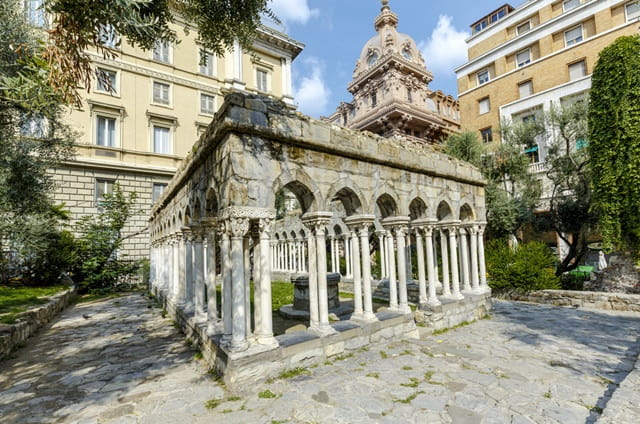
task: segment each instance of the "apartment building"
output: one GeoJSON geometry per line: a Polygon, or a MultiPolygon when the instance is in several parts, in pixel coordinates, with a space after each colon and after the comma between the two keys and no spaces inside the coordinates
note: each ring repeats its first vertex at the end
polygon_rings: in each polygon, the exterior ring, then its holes
{"type": "MultiPolygon", "coordinates": [[[[103,194],[111,191],[117,182],[125,192],[137,192],[140,211],[125,232],[129,236],[121,253],[134,258],[148,255],[148,235],[146,231],[149,209],[162,193],[183,159],[211,121],[225,94],[233,90],[271,95],[293,106],[291,71],[291,63],[302,50],[303,44],[276,30],[263,26],[259,30],[251,51],[244,51],[237,45],[221,58],[203,50],[197,43],[197,32],[185,22],[178,22],[174,27],[181,41],[175,45],[157,43],[153,51],[146,51],[123,42],[119,45],[117,35],[105,28],[103,42],[118,50],[118,57],[114,60],[105,59],[102,55],[91,53],[98,79],[87,93],[84,89],[82,110],[69,110],[68,123],[77,133],[75,159],[52,171],[57,184],[54,196],[56,202],[65,203],[75,220],[98,211],[103,194]]],[[[45,26],[47,21],[40,8],[43,0],[28,0],[25,4],[28,19],[35,25],[45,26]]]]}
{"type": "MultiPolygon", "coordinates": [[[[489,145],[500,142],[499,128],[501,119],[506,118],[514,121],[530,119],[553,105],[561,105],[587,93],[591,85],[591,75],[600,51],[620,36],[636,34],[640,26],[640,0],[529,0],[515,8],[506,4],[471,25],[472,34],[467,40],[468,62],[456,69],[458,85],[461,120],[463,127],[479,132],[483,141],[489,145]]],[[[532,158],[532,171],[542,172],[547,149],[546,140],[540,139],[537,146],[530,147],[527,152],[532,158]]]]}

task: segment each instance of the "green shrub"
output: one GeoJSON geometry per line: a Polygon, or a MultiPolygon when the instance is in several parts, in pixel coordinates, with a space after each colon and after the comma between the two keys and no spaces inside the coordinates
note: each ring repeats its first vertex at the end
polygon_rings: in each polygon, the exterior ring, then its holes
{"type": "Polygon", "coordinates": [[[488,280],[490,287],[497,292],[522,291],[530,291],[548,289],[560,289],[560,283],[559,278],[555,276],[556,259],[554,254],[545,244],[538,242],[532,242],[518,245],[515,249],[510,248],[504,240],[493,240],[487,244],[486,253],[488,280]]]}

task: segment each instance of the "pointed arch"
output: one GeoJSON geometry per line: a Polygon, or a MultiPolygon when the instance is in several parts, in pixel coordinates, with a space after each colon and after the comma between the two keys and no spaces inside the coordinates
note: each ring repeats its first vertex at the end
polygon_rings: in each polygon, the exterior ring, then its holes
{"type": "Polygon", "coordinates": [[[448,221],[454,219],[454,216],[451,207],[447,201],[442,200],[438,205],[437,209],[436,210],[436,218],[440,221],[448,221]]]}

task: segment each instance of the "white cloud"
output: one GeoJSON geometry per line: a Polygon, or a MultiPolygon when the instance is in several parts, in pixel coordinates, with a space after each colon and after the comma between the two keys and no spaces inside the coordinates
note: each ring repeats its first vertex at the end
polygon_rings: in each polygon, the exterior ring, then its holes
{"type": "Polygon", "coordinates": [[[300,111],[311,116],[318,117],[324,113],[330,99],[331,92],[324,79],[322,63],[316,58],[312,57],[304,59],[305,68],[310,69],[310,74],[301,77],[298,82],[294,85],[294,98],[298,105],[300,111]]]}
{"type": "Polygon", "coordinates": [[[319,14],[319,9],[311,9],[308,4],[308,0],[271,0],[271,4],[269,6],[278,18],[286,25],[292,23],[306,24],[310,18],[319,14]]]}
{"type": "Polygon", "coordinates": [[[452,17],[440,14],[436,28],[433,31],[429,40],[420,44],[428,69],[437,72],[452,72],[454,68],[466,62],[467,58],[467,48],[465,40],[470,35],[465,31],[459,31],[452,26],[452,17]]]}

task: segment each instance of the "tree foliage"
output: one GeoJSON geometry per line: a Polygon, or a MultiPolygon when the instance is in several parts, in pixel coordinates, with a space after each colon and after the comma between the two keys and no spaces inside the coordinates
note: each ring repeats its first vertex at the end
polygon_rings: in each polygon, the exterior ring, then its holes
{"type": "Polygon", "coordinates": [[[469,162],[477,167],[481,167],[482,163],[482,157],[484,153],[483,147],[478,137],[477,132],[469,130],[463,130],[460,134],[452,133],[445,139],[443,151],[448,154],[459,159],[469,162]]]}
{"type": "Polygon", "coordinates": [[[592,75],[592,83],[588,121],[589,127],[589,151],[592,171],[591,186],[593,199],[592,210],[599,216],[599,226],[603,239],[603,247],[609,251],[613,249],[631,250],[637,256],[640,249],[640,169],[640,72],[640,35],[621,37],[600,52],[599,58],[592,75]]]}
{"type": "Polygon", "coordinates": [[[277,21],[268,6],[268,0],[102,0],[98,2],[91,0],[45,0],[45,10],[54,18],[44,56],[51,66],[50,83],[70,103],[79,104],[80,99],[76,88],[81,84],[88,89],[95,76],[91,66],[91,57],[86,51],[95,49],[104,56],[114,58],[117,52],[103,44],[104,30],[113,30],[131,44],[147,50],[153,48],[155,42],[179,42],[178,34],[170,25],[181,20],[186,21],[185,32],[193,25],[198,31],[198,40],[203,49],[219,55],[233,46],[236,39],[244,47],[250,47],[261,21],[261,17],[265,15],[277,21]]]}

